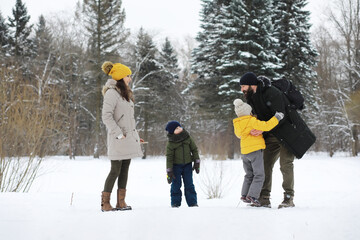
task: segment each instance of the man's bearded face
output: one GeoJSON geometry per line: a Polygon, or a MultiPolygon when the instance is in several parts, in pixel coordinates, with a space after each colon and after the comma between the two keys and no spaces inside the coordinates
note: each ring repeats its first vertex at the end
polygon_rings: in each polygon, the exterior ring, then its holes
{"type": "Polygon", "coordinates": [[[248,88],[244,87],[243,86],[242,91],[246,99],[249,100],[252,96],[254,94],[254,90],[249,86],[246,87],[248,88]]]}

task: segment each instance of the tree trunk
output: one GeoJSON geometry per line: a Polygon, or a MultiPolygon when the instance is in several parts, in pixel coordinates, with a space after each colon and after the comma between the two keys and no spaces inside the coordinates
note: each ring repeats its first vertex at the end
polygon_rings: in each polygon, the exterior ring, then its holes
{"type": "Polygon", "coordinates": [[[229,141],[228,144],[228,158],[230,159],[234,159],[234,150],[235,152],[234,143],[235,145],[234,140],[234,131],[232,121],[232,119],[231,118],[228,122],[228,129],[227,133],[229,141]]]}
{"type": "MultiPolygon", "coordinates": [[[[144,111],[144,137],[145,141],[149,141],[148,138],[149,135],[148,130],[148,110],[146,105],[143,107],[145,108],[144,111]]],[[[149,144],[143,144],[144,149],[144,153],[142,159],[146,159],[147,155],[147,145],[149,144]]],[[[145,98],[145,102],[148,102],[148,98],[146,96],[145,98]]]]}
{"type": "Polygon", "coordinates": [[[101,100],[102,102],[101,95],[101,77],[99,74],[97,77],[96,83],[97,81],[96,88],[96,115],[95,130],[94,135],[95,133],[95,141],[94,154],[94,158],[99,158],[99,152],[100,152],[99,148],[100,144],[99,145],[100,137],[100,124],[101,118],[100,120],[101,114],[101,100]]]}
{"type": "Polygon", "coordinates": [[[359,143],[358,136],[358,130],[356,125],[354,125],[352,130],[353,132],[353,139],[352,152],[352,156],[357,156],[358,154],[359,143]]]}

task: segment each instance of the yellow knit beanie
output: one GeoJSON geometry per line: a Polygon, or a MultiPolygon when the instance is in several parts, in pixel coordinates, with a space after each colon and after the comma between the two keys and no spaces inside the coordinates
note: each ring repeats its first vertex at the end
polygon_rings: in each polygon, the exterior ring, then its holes
{"type": "Polygon", "coordinates": [[[105,62],[104,62],[102,66],[102,70],[108,75],[112,76],[113,79],[117,81],[118,80],[120,80],[127,76],[132,74],[130,68],[122,64],[118,63],[113,64],[112,62],[107,61],[105,62]]]}

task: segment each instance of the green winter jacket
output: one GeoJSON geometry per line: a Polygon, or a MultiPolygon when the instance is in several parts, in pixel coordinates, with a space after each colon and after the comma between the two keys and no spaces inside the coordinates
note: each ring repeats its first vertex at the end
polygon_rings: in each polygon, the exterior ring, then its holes
{"type": "Polygon", "coordinates": [[[179,134],[168,134],[168,142],[166,147],[167,169],[171,169],[173,168],[173,164],[186,164],[194,161],[200,159],[199,156],[197,147],[195,143],[186,130],[185,129],[179,134]]]}

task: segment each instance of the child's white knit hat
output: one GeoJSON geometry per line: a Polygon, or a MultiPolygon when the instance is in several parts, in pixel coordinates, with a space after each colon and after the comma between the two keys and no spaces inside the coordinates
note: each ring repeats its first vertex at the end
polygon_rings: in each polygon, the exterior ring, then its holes
{"type": "Polygon", "coordinates": [[[235,99],[233,103],[235,107],[235,112],[238,117],[249,115],[251,114],[252,109],[250,105],[244,102],[240,99],[235,99]]]}

